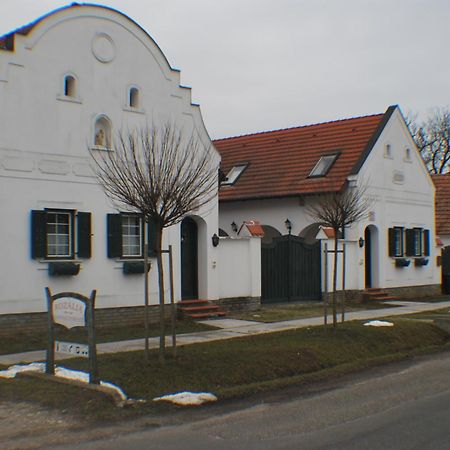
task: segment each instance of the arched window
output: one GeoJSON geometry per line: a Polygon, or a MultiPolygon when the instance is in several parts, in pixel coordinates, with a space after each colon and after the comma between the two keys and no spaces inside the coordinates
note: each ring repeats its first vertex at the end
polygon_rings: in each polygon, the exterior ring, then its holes
{"type": "Polygon", "coordinates": [[[136,87],[132,87],[131,89],[130,87],[129,93],[128,106],[132,108],[139,108],[139,91],[136,87]]]}
{"type": "Polygon", "coordinates": [[[111,123],[109,119],[105,116],[101,116],[97,118],[95,123],[94,144],[96,147],[111,148],[111,123]]]}
{"type": "Polygon", "coordinates": [[[66,75],[64,79],[64,96],[69,97],[76,97],[76,82],[75,78],[71,75],[66,75]]]}

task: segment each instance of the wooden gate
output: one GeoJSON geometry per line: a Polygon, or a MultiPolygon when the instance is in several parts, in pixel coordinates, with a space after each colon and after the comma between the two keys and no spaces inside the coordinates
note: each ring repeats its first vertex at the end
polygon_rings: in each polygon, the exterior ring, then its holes
{"type": "Polygon", "coordinates": [[[313,244],[306,244],[303,238],[289,235],[274,238],[271,244],[261,244],[262,258],[262,294],[261,299],[263,303],[284,302],[303,300],[321,300],[321,261],[320,240],[313,244]]]}
{"type": "Polygon", "coordinates": [[[444,294],[449,294],[450,292],[450,246],[447,246],[442,249],[441,263],[442,275],[442,290],[444,294]]]}

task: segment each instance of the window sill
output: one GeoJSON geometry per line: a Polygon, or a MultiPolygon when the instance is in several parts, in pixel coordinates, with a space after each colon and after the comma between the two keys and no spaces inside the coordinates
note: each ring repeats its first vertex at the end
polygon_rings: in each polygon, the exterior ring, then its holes
{"type": "Polygon", "coordinates": [[[105,151],[107,152],[112,151],[112,149],[111,147],[107,147],[98,145],[92,145],[90,150],[105,151]]]}
{"type": "Polygon", "coordinates": [[[57,98],[58,101],[68,102],[71,103],[82,104],[82,100],[80,98],[76,97],[71,97],[62,95],[58,95],[57,98]]]}
{"type": "Polygon", "coordinates": [[[135,113],[140,114],[145,114],[145,110],[144,110],[140,108],[135,108],[128,106],[124,106],[123,109],[123,111],[135,113]]]}
{"type": "Polygon", "coordinates": [[[428,265],[429,259],[425,257],[416,257],[414,260],[414,265],[417,267],[425,266],[428,265]]]}

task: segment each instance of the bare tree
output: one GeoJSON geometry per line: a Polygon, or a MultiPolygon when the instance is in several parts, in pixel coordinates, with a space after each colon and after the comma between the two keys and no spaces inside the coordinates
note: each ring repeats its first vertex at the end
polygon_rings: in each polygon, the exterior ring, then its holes
{"type": "MultiPolygon", "coordinates": [[[[359,221],[365,217],[372,203],[371,199],[366,195],[367,189],[367,185],[357,187],[346,187],[342,192],[332,193],[326,193],[318,196],[306,209],[308,215],[316,222],[333,229],[334,233],[334,263],[332,293],[333,327],[335,328],[337,324],[337,277],[338,269],[337,265],[338,261],[338,246],[339,234],[344,232],[345,228],[359,221]]],[[[345,255],[343,255],[343,277],[345,273],[345,255]]],[[[343,284],[343,305],[345,305],[344,288],[343,284]]]]}
{"type": "Polygon", "coordinates": [[[449,171],[450,157],[450,108],[436,108],[427,119],[421,123],[417,123],[417,115],[412,114],[408,114],[406,120],[412,135],[417,145],[430,173],[437,174],[445,173],[449,171]]]}
{"type": "Polygon", "coordinates": [[[174,125],[168,123],[159,127],[152,125],[138,130],[119,133],[111,151],[91,151],[95,165],[96,174],[99,182],[108,197],[120,205],[124,205],[132,210],[141,214],[146,224],[151,222],[155,228],[155,251],[157,260],[160,314],[160,361],[165,362],[165,320],[164,307],[165,303],[164,274],[162,255],[162,241],[164,228],[177,224],[189,213],[208,203],[217,195],[218,183],[218,164],[214,158],[210,144],[204,144],[196,134],[187,135],[174,125]]]}

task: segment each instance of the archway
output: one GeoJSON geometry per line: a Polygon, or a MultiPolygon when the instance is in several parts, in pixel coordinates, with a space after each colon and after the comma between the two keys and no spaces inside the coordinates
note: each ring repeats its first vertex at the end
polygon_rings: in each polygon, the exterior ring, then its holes
{"type": "Polygon", "coordinates": [[[191,218],[185,218],[181,224],[181,295],[182,299],[194,299],[198,298],[198,230],[197,223],[191,218]]]}

